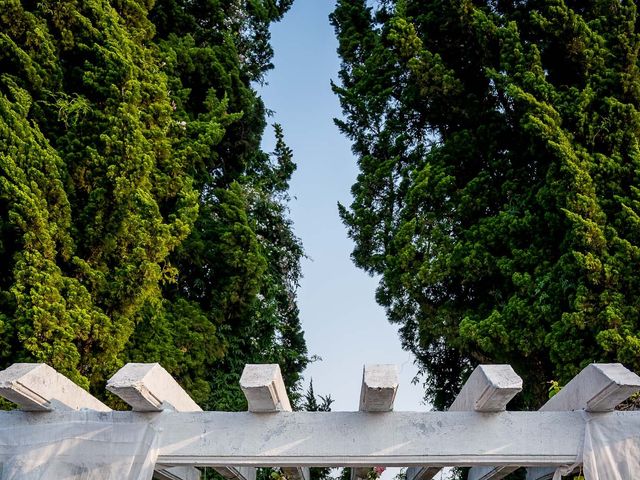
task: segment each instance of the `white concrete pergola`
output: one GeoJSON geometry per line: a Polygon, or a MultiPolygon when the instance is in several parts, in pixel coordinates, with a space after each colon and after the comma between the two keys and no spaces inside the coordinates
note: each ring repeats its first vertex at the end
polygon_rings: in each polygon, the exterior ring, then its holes
{"type": "Polygon", "coordinates": [[[131,411],[114,411],[47,365],[19,363],[0,372],[0,395],[18,405],[20,410],[0,412],[0,426],[21,430],[68,424],[81,429],[85,423],[117,429],[133,424],[152,423],[157,430],[157,458],[153,478],[167,480],[196,480],[201,476],[195,466],[211,466],[228,479],[255,480],[255,467],[281,467],[289,480],[309,480],[309,466],[353,467],[352,478],[363,478],[372,466],[408,467],[406,480],[430,480],[444,466],[470,466],[472,480],[500,479],[520,467],[528,468],[528,480],[549,479],[557,468],[575,464],[582,453],[586,425],[585,412],[603,423],[640,425],[640,412],[613,411],[617,405],[640,390],[640,377],[619,364],[590,364],[537,412],[507,412],[506,405],[522,388],[522,381],[509,365],[481,365],[474,371],[447,412],[393,412],[393,405],[398,386],[398,368],[392,365],[372,365],[364,367],[359,412],[292,412],[279,365],[247,365],[239,382],[248,402],[248,412],[204,412],[159,364],[127,364],[108,381],[106,388],[131,406],[131,411]]]}

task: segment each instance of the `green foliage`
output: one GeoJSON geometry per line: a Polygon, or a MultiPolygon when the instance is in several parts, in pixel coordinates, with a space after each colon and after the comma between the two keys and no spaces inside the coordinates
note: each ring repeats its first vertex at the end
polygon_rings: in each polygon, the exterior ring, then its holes
{"type": "Polygon", "coordinates": [[[94,393],[103,394],[104,381],[125,361],[161,362],[205,408],[245,409],[244,398],[236,384],[245,362],[279,362],[295,399],[301,372],[308,361],[295,301],[302,247],[293,234],[285,205],[288,183],[295,166],[280,127],[276,125],[277,147],[273,155],[262,151],[259,144],[266,125],[266,110],[252,86],[272,66],[268,27],[288,10],[291,1],[255,0],[224,2],[100,0],[25,2],[7,0],[0,13],[0,253],[4,259],[0,273],[0,365],[20,361],[45,361],[94,393]]]}
{"type": "Polygon", "coordinates": [[[339,1],[331,19],[337,33],[341,58],[340,85],[334,85],[346,116],[336,124],[351,140],[361,168],[350,208],[341,207],[341,215],[356,245],[352,256],[357,266],[382,277],[376,299],[386,308],[390,320],[399,325],[403,346],[415,353],[426,375],[428,396],[439,409],[448,406],[471,369],[480,362],[511,363],[525,381],[524,405],[535,408],[547,399],[548,380],[565,383],[587,363],[595,361],[620,361],[633,370],[640,370],[640,285],[634,272],[639,267],[639,98],[637,12],[635,2],[538,0],[520,1],[384,1],[373,7],[361,1],[339,1]]]}

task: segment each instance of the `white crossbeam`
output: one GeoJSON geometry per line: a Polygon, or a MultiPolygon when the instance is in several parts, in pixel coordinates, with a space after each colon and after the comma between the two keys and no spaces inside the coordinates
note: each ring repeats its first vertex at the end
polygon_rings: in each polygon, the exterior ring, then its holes
{"type": "MultiPolygon", "coordinates": [[[[392,411],[399,383],[399,370],[397,365],[389,364],[373,364],[363,366],[363,372],[360,397],[359,410],[363,412],[387,412],[392,411]]],[[[368,473],[373,466],[369,466],[364,468],[353,468],[351,471],[351,480],[362,479],[366,479],[368,473]]]]}
{"type": "MultiPolygon", "coordinates": [[[[480,365],[473,371],[450,407],[448,411],[463,411],[498,412],[506,410],[506,406],[513,397],[522,390],[522,380],[515,372],[510,365],[480,365]]],[[[439,472],[440,468],[420,467],[412,467],[407,469],[406,480],[430,480],[439,472]]]]}
{"type": "Polygon", "coordinates": [[[201,411],[200,407],[194,402],[188,394],[159,363],[129,363],[124,366],[112,377],[108,380],[106,388],[130,405],[134,411],[140,411],[144,412],[159,411],[169,408],[184,412],[193,411],[201,411]]]}
{"type": "Polygon", "coordinates": [[[110,411],[110,408],[51,367],[43,363],[15,363],[0,373],[0,395],[18,405],[23,411],[77,410],[82,409],[87,409],[99,411],[110,411]]]}
{"type": "MultiPolygon", "coordinates": [[[[640,390],[640,377],[627,369],[622,364],[591,364],[586,367],[555,395],[541,407],[539,411],[560,411],[583,410],[595,412],[604,412],[613,410],[618,404],[640,390]]],[[[473,468],[469,473],[468,480],[498,480],[515,471],[518,467],[485,468],[473,468]]],[[[532,469],[527,472],[527,480],[541,480],[553,475],[555,468],[544,467],[532,469]]]]}
{"type": "Polygon", "coordinates": [[[614,410],[616,406],[640,390],[640,377],[626,368],[621,363],[612,363],[610,364],[591,364],[586,367],[554,396],[541,407],[540,411],[586,410],[592,412],[602,412],[614,410]]]}
{"type": "Polygon", "coordinates": [[[246,364],[240,379],[240,386],[248,402],[248,408],[250,412],[263,413],[269,413],[292,410],[288,397],[279,365],[275,364],[246,364]]]}
{"type": "Polygon", "coordinates": [[[399,383],[399,371],[397,365],[387,364],[374,364],[372,365],[366,365],[363,370],[363,374],[359,407],[360,411],[369,412],[387,412],[392,411],[399,383]]]}
{"type": "MultiPolygon", "coordinates": [[[[188,394],[159,363],[128,363],[108,380],[106,388],[130,405],[134,411],[147,412],[158,412],[170,408],[180,412],[202,411],[200,407],[194,402],[188,394]]],[[[160,480],[200,480],[200,470],[189,466],[176,467],[157,465],[153,476],[160,480]]]]}
{"type": "MultiPolygon", "coordinates": [[[[112,424],[116,433],[118,424],[128,424],[148,419],[161,434],[159,438],[159,464],[177,466],[185,465],[225,467],[250,466],[254,467],[269,466],[291,467],[332,466],[366,467],[371,465],[396,466],[488,466],[492,465],[553,466],[566,465],[573,461],[581,450],[585,426],[581,412],[502,412],[489,414],[480,412],[390,412],[378,415],[364,414],[360,412],[281,412],[271,415],[257,414],[250,412],[166,412],[159,413],[115,412],[51,412],[46,415],[18,411],[0,412],[0,427],[12,429],[26,424],[36,435],[50,431],[49,424],[79,423],[87,425],[88,435],[102,424],[112,424]]],[[[640,426],[640,412],[615,412],[592,415],[620,416],[615,420],[640,426]]]]}
{"type": "MultiPolygon", "coordinates": [[[[279,364],[246,364],[240,379],[241,388],[248,402],[248,411],[256,413],[267,413],[288,412],[292,411],[279,364]]],[[[289,467],[282,470],[287,480],[310,480],[310,472],[308,467],[289,467]]]]}

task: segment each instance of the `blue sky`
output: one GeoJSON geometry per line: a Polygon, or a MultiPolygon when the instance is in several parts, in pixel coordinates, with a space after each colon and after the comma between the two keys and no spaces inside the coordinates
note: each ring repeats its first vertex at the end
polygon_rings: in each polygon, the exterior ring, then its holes
{"type": "MultiPolygon", "coordinates": [[[[348,141],[340,135],[332,120],[341,114],[338,100],[330,90],[330,79],[336,81],[339,62],[336,52],[337,43],[327,17],[334,7],[334,1],[318,0],[297,0],[281,22],[272,27],[272,44],[275,50],[274,69],[267,77],[268,84],[259,89],[267,107],[275,112],[270,121],[282,124],[288,144],[293,150],[298,168],[292,180],[290,208],[296,234],[302,239],[308,258],[303,263],[303,278],[299,293],[301,317],[310,353],[322,357],[323,361],[312,364],[305,374],[307,381],[312,377],[316,394],[330,394],[335,400],[333,410],[356,410],[358,406],[362,367],[366,363],[395,363],[401,365],[401,382],[396,401],[396,410],[428,410],[422,402],[422,387],[410,384],[417,370],[409,353],[401,350],[396,328],[387,322],[383,309],[376,304],[374,297],[377,281],[355,267],[349,257],[353,245],[337,214],[337,202],[350,203],[350,188],[357,176],[357,166],[348,141]]],[[[264,145],[267,150],[273,150],[273,137],[267,134],[264,145]]]]}

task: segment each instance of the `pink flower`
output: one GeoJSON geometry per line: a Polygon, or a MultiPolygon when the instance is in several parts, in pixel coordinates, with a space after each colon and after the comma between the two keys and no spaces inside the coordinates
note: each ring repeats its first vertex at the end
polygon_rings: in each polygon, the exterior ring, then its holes
{"type": "Polygon", "coordinates": [[[377,476],[380,476],[386,469],[386,467],[379,466],[375,466],[377,467],[374,467],[374,471],[377,476]]]}

